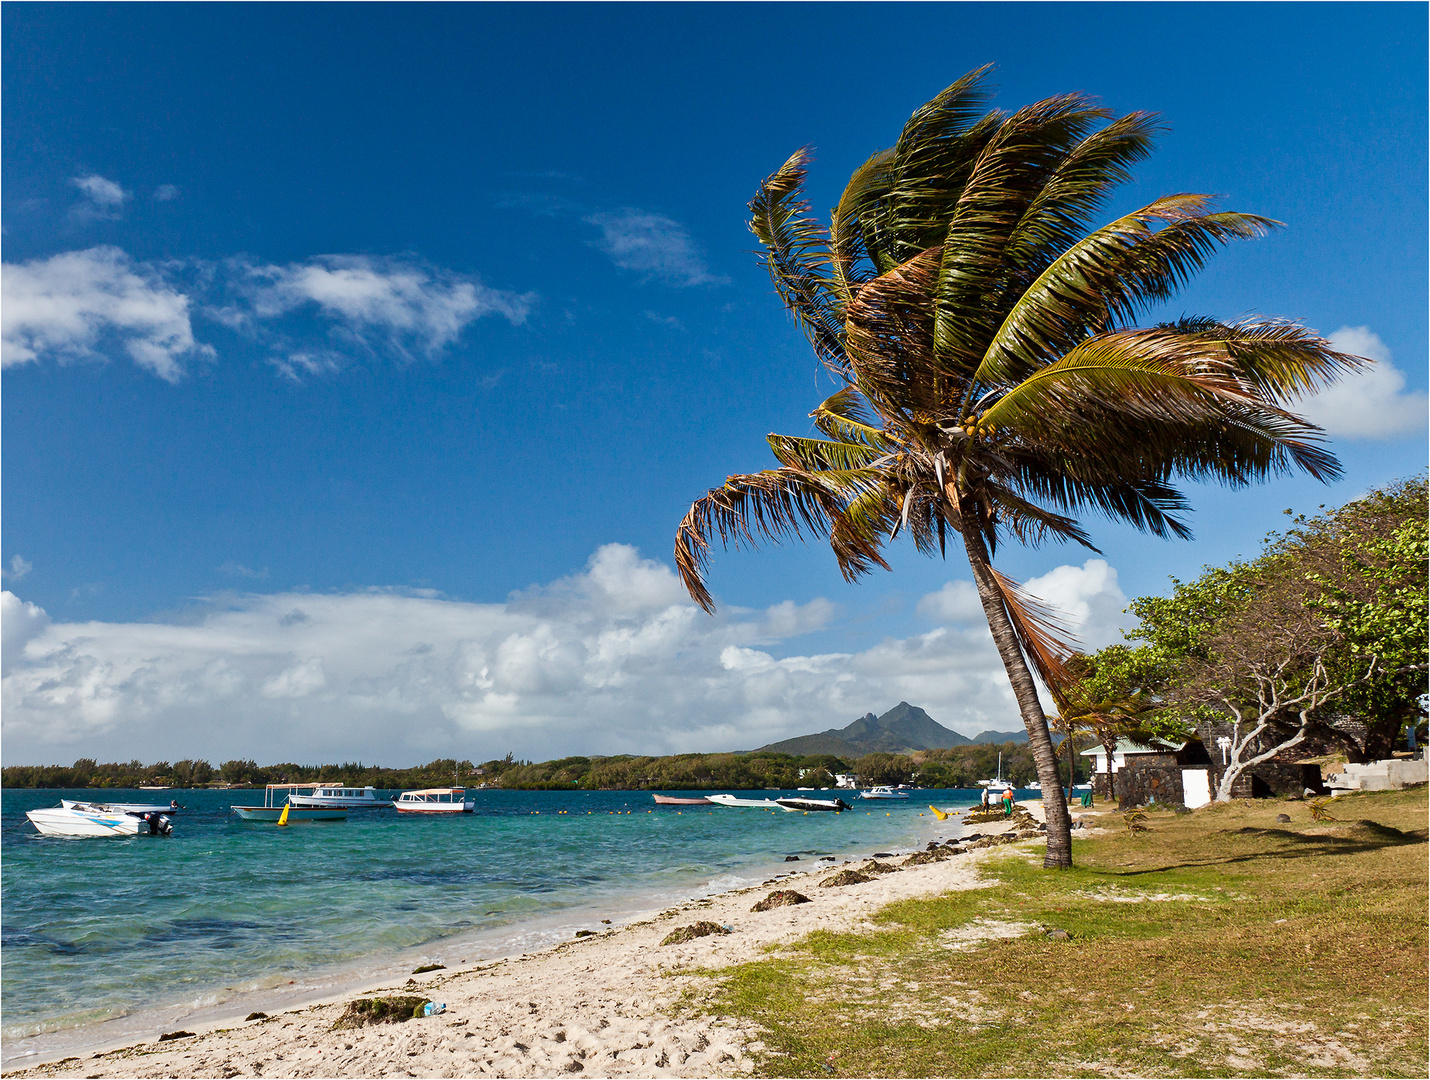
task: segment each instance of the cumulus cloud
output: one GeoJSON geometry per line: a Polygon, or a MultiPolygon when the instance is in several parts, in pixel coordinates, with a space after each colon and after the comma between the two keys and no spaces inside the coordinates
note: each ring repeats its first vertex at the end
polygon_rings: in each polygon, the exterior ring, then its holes
{"type": "MultiPolygon", "coordinates": [[[[313,311],[341,332],[343,338],[369,346],[385,345],[405,354],[414,348],[431,354],[450,344],[474,321],[488,315],[500,315],[516,326],[524,322],[535,302],[535,293],[520,294],[491,288],[470,277],[408,261],[356,255],[330,255],[300,263],[256,265],[237,261],[230,266],[241,302],[215,312],[224,321],[237,328],[251,328],[301,310],[313,311]]],[[[331,370],[335,362],[330,353],[291,352],[280,368],[287,374],[331,370]]]]}
{"type": "Polygon", "coordinates": [[[663,215],[630,209],[595,214],[585,217],[585,221],[601,229],[603,237],[596,243],[618,267],[637,272],[647,279],[656,279],[672,285],[685,286],[728,283],[728,279],[710,273],[684,226],[663,215]]]}
{"type": "Polygon", "coordinates": [[[117,219],[121,214],[123,205],[130,196],[119,184],[97,174],[71,178],[71,184],[80,190],[84,200],[74,207],[73,212],[76,216],[100,219],[117,219]]]}
{"type": "MultiPolygon", "coordinates": [[[[1083,649],[1092,650],[1123,641],[1122,630],[1132,625],[1133,619],[1123,611],[1129,602],[1119,587],[1117,571],[1102,559],[1093,557],[1080,566],[1064,565],[1024,583],[1025,590],[1048,603],[1062,618],[1063,625],[1074,635],[1083,649]]],[[[985,616],[974,585],[969,581],[956,580],[946,583],[940,591],[924,595],[915,609],[922,618],[948,625],[986,625],[985,616]]]]}
{"type": "MultiPolygon", "coordinates": [[[[183,757],[378,761],[403,765],[446,754],[480,760],[512,751],[537,760],[566,754],[744,749],[829,727],[907,699],[921,705],[942,723],[968,734],[1018,725],[1017,709],[985,625],[943,626],[905,638],[889,638],[859,652],[802,654],[790,648],[800,635],[832,624],[839,612],[826,600],[708,616],[692,605],[670,568],[614,543],[598,550],[581,572],[494,603],[463,603],[428,594],[375,590],[342,594],[278,594],[229,597],[182,623],[58,623],[7,591],[4,597],[3,741],[7,762],[67,761],[79,756],[156,759],[183,757]]],[[[1033,583],[1096,626],[1117,586],[1109,569],[1089,565],[1058,570],[1033,583]]]]}
{"type": "Polygon", "coordinates": [[[8,568],[3,571],[3,576],[13,581],[17,581],[28,575],[33,569],[33,564],[17,553],[12,558],[8,568]]]}
{"type": "Polygon", "coordinates": [[[166,283],[154,267],[133,261],[119,248],[104,246],[4,266],[0,274],[0,301],[3,305],[3,329],[0,333],[0,364],[7,367],[47,359],[62,361],[101,358],[109,345],[117,345],[139,366],[172,383],[182,377],[185,357],[212,355],[213,349],[196,341],[191,326],[189,297],[166,283]]]}
{"type": "Polygon", "coordinates": [[[1331,434],[1349,438],[1385,439],[1425,430],[1430,404],[1424,391],[1406,391],[1406,375],[1393,364],[1391,351],[1379,337],[1366,326],[1341,328],[1328,337],[1337,350],[1365,357],[1375,362],[1365,370],[1342,380],[1300,403],[1296,411],[1331,434]]]}

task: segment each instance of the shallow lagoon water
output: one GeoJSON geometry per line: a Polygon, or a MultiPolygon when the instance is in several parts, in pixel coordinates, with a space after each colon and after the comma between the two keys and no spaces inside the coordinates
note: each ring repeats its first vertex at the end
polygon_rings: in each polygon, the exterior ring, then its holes
{"type": "Polygon", "coordinates": [[[449,963],[521,952],[571,937],[576,928],[599,928],[601,917],[620,921],[700,895],[755,883],[786,869],[785,856],[850,858],[922,844],[929,835],[957,835],[956,820],[936,823],[927,806],[969,807],[976,791],[915,791],[907,802],[858,801],[853,812],[804,814],[709,807],[654,807],[648,792],[475,792],[475,814],[415,817],[384,810],[351,812],[347,821],[276,826],[238,821],[229,806],[253,801],[254,791],[105,791],[114,801],[183,803],[171,838],[58,839],[38,836],[23,813],[65,797],[96,798],[99,792],[5,790],[0,818],[4,863],[0,900],[4,977],[0,988],[6,1066],[20,1064],[15,1058],[124,1038],[142,1012],[176,1021],[226,1006],[231,1011],[281,991],[334,991],[367,975],[378,979],[415,960],[449,963]]]}

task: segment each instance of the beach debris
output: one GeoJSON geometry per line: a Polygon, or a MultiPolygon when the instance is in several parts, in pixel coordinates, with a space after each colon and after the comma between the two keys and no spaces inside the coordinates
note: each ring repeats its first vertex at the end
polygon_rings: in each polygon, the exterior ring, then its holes
{"type": "MultiPolygon", "coordinates": [[[[871,860],[858,870],[867,875],[877,875],[898,872],[898,868],[890,864],[878,862],[877,858],[871,860]]],[[[882,856],[887,856],[887,853],[877,853],[882,856]]]]}
{"type": "Polygon", "coordinates": [[[1288,814],[1282,813],[1277,815],[1276,819],[1277,823],[1290,823],[1292,819],[1288,814]]]}
{"type": "Polygon", "coordinates": [[[820,857],[820,861],[827,861],[832,862],[836,861],[836,857],[831,855],[820,857]]]}
{"type": "Polygon", "coordinates": [[[948,857],[949,853],[939,849],[913,853],[899,865],[904,866],[914,866],[943,861],[948,857]]]}
{"type": "Polygon", "coordinates": [[[332,1030],[359,1028],[367,1024],[398,1023],[425,1015],[425,1008],[430,1002],[424,996],[377,997],[352,1001],[334,1024],[332,1030]]]}
{"type": "Polygon", "coordinates": [[[687,926],[676,928],[661,941],[662,946],[687,943],[698,938],[717,934],[722,935],[730,933],[731,929],[707,920],[703,920],[687,926]]]}
{"type": "Polygon", "coordinates": [[[796,855],[787,855],[784,861],[788,862],[797,861],[801,861],[800,856],[796,855]]]}
{"type": "Polygon", "coordinates": [[[1130,810],[1124,816],[1124,823],[1129,834],[1133,834],[1141,832],[1150,831],[1145,824],[1145,814],[1137,810],[1130,810]]]}
{"type": "Polygon", "coordinates": [[[794,905],[812,902],[809,898],[794,890],[788,889],[774,890],[764,899],[756,903],[752,908],[752,912],[763,912],[777,907],[794,905]]]}
{"type": "Polygon", "coordinates": [[[890,852],[875,852],[872,857],[875,859],[882,858],[891,858],[895,856],[890,852]]]}
{"type": "Polygon", "coordinates": [[[196,1037],[194,1032],[183,1030],[176,1031],[160,1034],[158,1038],[159,1042],[169,1041],[182,1038],[191,1037],[196,1037]]]}
{"type": "Polygon", "coordinates": [[[1311,801],[1308,805],[1311,817],[1318,822],[1332,821],[1337,820],[1326,809],[1326,799],[1322,798],[1311,801]]]}
{"type": "Polygon", "coordinates": [[[610,925],[613,921],[610,919],[603,919],[599,921],[604,925],[610,925]]]}
{"type": "Polygon", "coordinates": [[[864,883],[872,880],[869,876],[856,870],[845,869],[820,883],[821,887],[833,887],[864,883]]]}
{"type": "Polygon", "coordinates": [[[430,1016],[445,1013],[447,1007],[445,1003],[438,1003],[429,1001],[423,1007],[423,1016],[430,1016]]]}
{"type": "Polygon", "coordinates": [[[444,970],[446,965],[438,963],[423,965],[418,967],[413,970],[412,974],[418,974],[436,970],[444,970]]]}
{"type": "Polygon", "coordinates": [[[1048,930],[1046,936],[1052,940],[1070,940],[1070,933],[1064,929],[1056,928],[1048,930]]]}
{"type": "Polygon", "coordinates": [[[591,936],[595,936],[597,932],[587,929],[583,929],[576,932],[574,936],[578,939],[591,936]]]}
{"type": "Polygon", "coordinates": [[[245,1022],[264,1019],[268,1019],[268,1014],[260,1011],[253,1011],[245,1017],[245,1022]]]}

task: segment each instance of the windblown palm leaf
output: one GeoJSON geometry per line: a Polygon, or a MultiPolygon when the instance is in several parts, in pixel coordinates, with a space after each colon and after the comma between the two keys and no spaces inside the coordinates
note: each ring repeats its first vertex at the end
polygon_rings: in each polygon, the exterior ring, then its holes
{"type": "MultiPolygon", "coordinates": [[[[979,68],[911,116],[894,147],[876,154],[854,172],[824,234],[802,195],[810,153],[800,150],[763,184],[749,208],[777,289],[842,387],[810,415],[824,439],[770,436],[779,470],[734,477],[693,504],[677,533],[676,561],[691,596],[713,611],[703,577],[712,539],[738,544],[810,534],[827,537],[848,580],[885,564],[881,546],[906,531],[921,552],[945,554],[949,538],[959,537],[1032,740],[1045,793],[1059,791],[1046,724],[1029,669],[1060,696],[1073,643],[1053,612],[993,569],[990,560],[1003,538],[1033,545],[1050,539],[1092,544],[1075,516],[1089,510],[1161,536],[1189,536],[1178,479],[1239,486],[1298,469],[1327,480],[1340,473],[1318,430],[1289,411],[1291,403],[1364,362],[1296,324],[1274,319],[1222,323],[1202,317],[1144,328],[1133,325],[1138,313],[1169,298],[1224,243],[1263,235],[1275,221],[1217,209],[1205,194],[1171,194],[1097,228],[1092,220],[1151,147],[1158,122],[1145,112],[1116,118],[1081,95],[1063,95],[1008,114],[989,110],[979,68]]],[[[1051,799],[1049,865],[1067,865],[1066,806],[1051,799]]]]}

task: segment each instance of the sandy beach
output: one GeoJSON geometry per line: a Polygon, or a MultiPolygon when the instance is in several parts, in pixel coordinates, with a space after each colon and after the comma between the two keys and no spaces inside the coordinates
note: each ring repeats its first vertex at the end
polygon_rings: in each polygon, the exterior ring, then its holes
{"type": "MultiPolygon", "coordinates": [[[[759,1034],[714,1017],[678,1018],[672,1008],[685,994],[698,996],[705,980],[681,972],[729,967],[763,955],[767,946],[791,942],[817,930],[874,929],[868,918],[888,902],[994,885],[980,874],[981,850],[905,866],[906,858],[880,860],[899,869],[850,886],[823,886],[822,881],[868,860],[790,864],[793,872],[775,881],[680,905],[649,918],[533,953],[351,990],[333,999],[256,1020],[220,1022],[179,1037],[108,1048],[90,1055],[5,1072],[4,1076],[171,1077],[588,1076],[739,1076],[751,1071],[759,1034]],[[414,994],[446,1005],[445,1012],[428,1017],[335,1030],[334,1025],[355,998],[414,994]],[[660,944],[673,930],[703,920],[731,929],[681,944],[660,944]],[[774,889],[795,889],[812,902],[752,913],[750,908],[774,889]]],[[[990,837],[1010,827],[1002,822],[966,829],[990,837]]],[[[1037,817],[1042,804],[1030,801],[1022,805],[1037,817]]]]}

